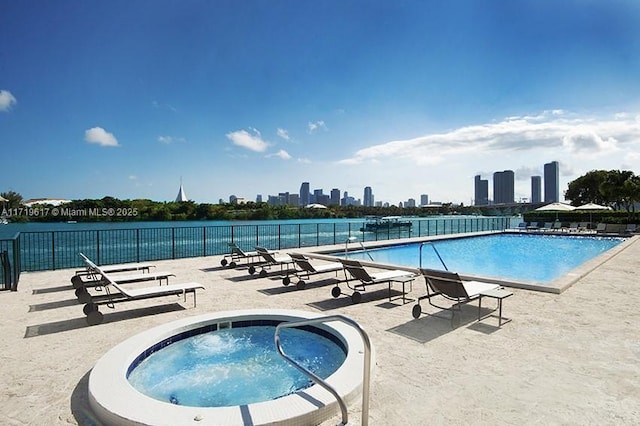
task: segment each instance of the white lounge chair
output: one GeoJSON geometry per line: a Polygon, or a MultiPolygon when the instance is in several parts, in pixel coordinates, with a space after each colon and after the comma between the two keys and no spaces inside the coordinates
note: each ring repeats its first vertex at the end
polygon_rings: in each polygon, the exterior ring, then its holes
{"type": "MultiPolygon", "coordinates": [[[[307,279],[312,275],[330,272],[336,272],[343,270],[345,266],[340,262],[332,262],[317,264],[313,264],[308,257],[297,253],[290,253],[289,255],[293,260],[296,266],[299,270],[296,269],[293,273],[298,279],[295,287],[299,290],[306,288],[306,282],[300,277],[304,277],[307,279]]],[[[288,275],[282,279],[285,286],[289,285],[291,281],[288,275]]]]}
{"type": "MultiPolygon", "coordinates": [[[[394,282],[402,283],[403,287],[402,297],[404,302],[406,294],[403,286],[407,283],[412,283],[416,276],[414,273],[404,270],[390,270],[370,274],[359,261],[350,259],[339,259],[347,272],[360,283],[351,287],[347,279],[347,285],[353,292],[351,298],[354,304],[361,302],[361,291],[366,290],[366,287],[374,284],[387,283],[389,287],[389,299],[391,302],[391,287],[394,282]]],[[[333,297],[336,298],[340,296],[341,290],[338,284],[331,291],[333,297]]]]}
{"type": "Polygon", "coordinates": [[[100,324],[103,320],[103,315],[98,309],[99,306],[104,305],[113,309],[116,303],[170,296],[183,296],[185,303],[187,293],[193,293],[194,307],[196,306],[196,289],[205,289],[201,284],[193,282],[177,284],[139,288],[127,288],[121,285],[98,267],[98,272],[101,276],[104,282],[105,294],[95,296],[85,292],[82,297],[78,298],[80,302],[85,304],[83,311],[87,317],[86,320],[89,325],[93,325],[100,324]]]}
{"type": "MultiPolygon", "coordinates": [[[[95,270],[92,268],[97,265],[80,251],[79,256],[85,264],[85,269],[76,271],[75,275],[71,278],[72,286],[75,289],[85,286],[100,286],[99,282],[95,279],[95,270]],[[87,277],[89,281],[82,280],[87,277]]],[[[147,263],[126,263],[122,264],[106,265],[102,266],[103,270],[108,273],[113,273],[139,271],[143,273],[149,273],[151,268],[155,268],[155,265],[147,263]]]]}
{"type": "Polygon", "coordinates": [[[413,317],[417,319],[424,313],[420,304],[420,300],[427,299],[430,305],[440,309],[451,311],[451,321],[453,322],[455,311],[460,309],[462,305],[477,299],[480,297],[481,292],[498,289],[501,285],[477,281],[463,281],[457,273],[423,268],[420,271],[425,278],[427,294],[418,298],[417,303],[412,310],[413,317]],[[446,307],[432,303],[432,297],[441,296],[456,303],[446,307]]]}
{"type": "Polygon", "coordinates": [[[228,243],[231,253],[224,256],[221,262],[222,266],[227,266],[234,268],[238,265],[237,261],[244,260],[249,264],[256,263],[253,261],[262,259],[262,258],[257,251],[248,251],[246,252],[235,243],[231,242],[233,243],[228,243]]]}
{"type": "MultiPolygon", "coordinates": [[[[289,255],[285,254],[281,254],[277,252],[271,251],[263,247],[256,246],[256,250],[259,255],[265,260],[264,264],[258,266],[262,266],[259,274],[260,277],[264,277],[267,276],[267,270],[276,265],[280,265],[281,272],[284,272],[284,268],[286,267],[288,276],[288,269],[294,264],[293,259],[289,255]]],[[[256,272],[256,268],[253,265],[249,267],[249,272],[252,276],[256,272]]]]}

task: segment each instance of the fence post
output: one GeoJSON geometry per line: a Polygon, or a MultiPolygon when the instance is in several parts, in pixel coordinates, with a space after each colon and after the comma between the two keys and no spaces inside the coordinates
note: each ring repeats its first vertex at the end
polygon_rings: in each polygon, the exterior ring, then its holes
{"type": "Polygon", "coordinates": [[[206,228],[207,227],[203,226],[203,256],[206,256],[206,228]]]}
{"type": "Polygon", "coordinates": [[[55,270],[56,270],[56,266],[55,247],[55,231],[51,231],[51,240],[52,260],[52,269],[55,270]]]}

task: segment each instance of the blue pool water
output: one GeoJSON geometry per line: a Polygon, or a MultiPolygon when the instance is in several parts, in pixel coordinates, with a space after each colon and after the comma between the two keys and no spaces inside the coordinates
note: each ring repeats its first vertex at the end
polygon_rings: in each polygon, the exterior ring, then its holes
{"type": "MultiPolygon", "coordinates": [[[[562,276],[575,268],[624,241],[623,238],[604,237],[519,234],[498,234],[492,235],[441,240],[432,242],[449,270],[464,274],[542,283],[547,283],[562,276]]],[[[377,262],[414,267],[444,269],[431,244],[423,246],[422,253],[422,263],[420,257],[420,243],[416,243],[368,250],[364,252],[350,252],[348,257],[363,260],[371,260],[369,255],[377,262]]]]}
{"type": "MultiPolygon", "coordinates": [[[[185,338],[169,345],[153,353],[138,364],[129,374],[128,379],[134,388],[145,395],[163,401],[185,406],[212,407],[235,406],[270,400],[290,394],[311,385],[309,379],[284,360],[277,352],[274,341],[275,326],[249,326],[208,332],[185,338]]],[[[320,377],[326,378],[336,371],[346,358],[346,354],[342,347],[332,340],[319,334],[301,329],[282,329],[280,333],[282,346],[287,354],[320,377]]]]}

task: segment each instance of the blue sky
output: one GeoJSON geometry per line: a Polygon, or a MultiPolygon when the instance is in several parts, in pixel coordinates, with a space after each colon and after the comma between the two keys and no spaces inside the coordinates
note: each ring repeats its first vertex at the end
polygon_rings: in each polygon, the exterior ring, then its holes
{"type": "Polygon", "coordinates": [[[474,175],[490,179],[493,171],[515,170],[517,198],[530,196],[530,175],[542,175],[544,162],[560,161],[561,191],[570,181],[593,169],[622,169],[640,173],[640,1],[538,0],[369,1],[193,0],[29,1],[0,0],[0,138],[3,158],[0,191],[14,190],[27,198],[103,198],[174,200],[182,177],[187,196],[197,202],[215,202],[232,194],[252,200],[286,191],[297,193],[303,180],[327,193],[334,187],[362,199],[364,186],[372,186],[376,201],[399,202],[426,194],[434,201],[472,203],[474,175]]]}

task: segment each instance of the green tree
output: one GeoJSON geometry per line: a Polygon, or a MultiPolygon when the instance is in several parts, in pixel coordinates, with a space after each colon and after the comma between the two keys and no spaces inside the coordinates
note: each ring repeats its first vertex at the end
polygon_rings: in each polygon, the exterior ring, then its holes
{"type": "Polygon", "coordinates": [[[593,170],[569,183],[567,192],[565,194],[565,198],[570,199],[572,205],[577,206],[589,203],[603,204],[607,204],[604,196],[601,190],[601,186],[606,179],[608,172],[603,170],[593,170]]]}
{"type": "Polygon", "coordinates": [[[7,208],[18,208],[23,203],[23,199],[22,195],[16,192],[12,191],[10,191],[6,192],[0,193],[0,197],[1,196],[7,200],[6,205],[7,208]]]}

